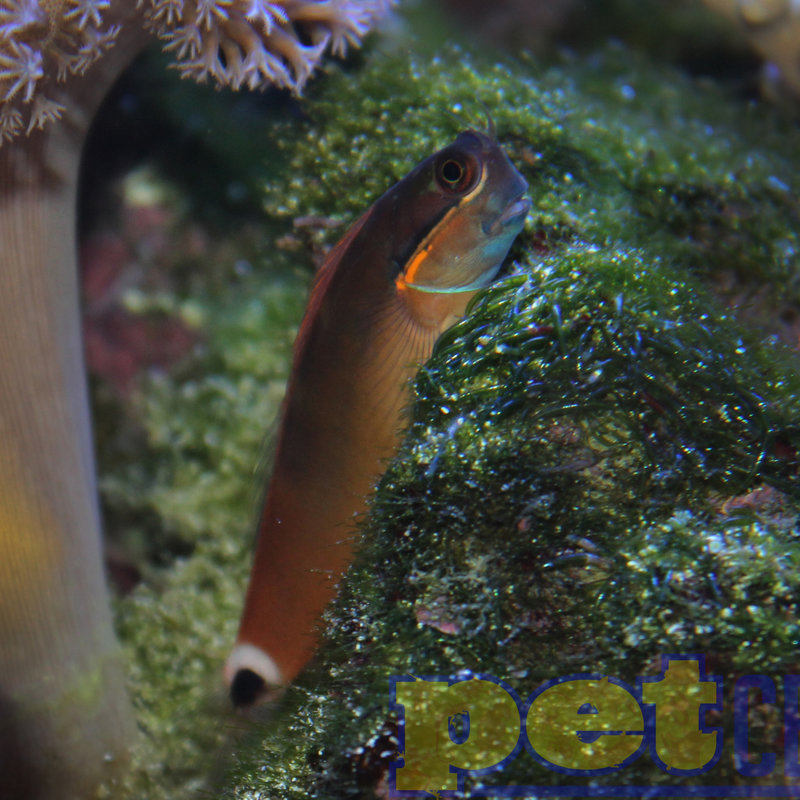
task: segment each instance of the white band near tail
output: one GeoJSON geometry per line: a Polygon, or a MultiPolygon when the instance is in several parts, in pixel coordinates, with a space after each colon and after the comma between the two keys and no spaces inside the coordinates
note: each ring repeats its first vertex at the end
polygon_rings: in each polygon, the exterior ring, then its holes
{"type": "Polygon", "coordinates": [[[227,659],[224,669],[224,677],[227,684],[231,685],[237,673],[243,669],[249,670],[262,678],[269,687],[278,687],[286,683],[275,661],[266,653],[255,645],[244,643],[235,646],[227,659]]]}

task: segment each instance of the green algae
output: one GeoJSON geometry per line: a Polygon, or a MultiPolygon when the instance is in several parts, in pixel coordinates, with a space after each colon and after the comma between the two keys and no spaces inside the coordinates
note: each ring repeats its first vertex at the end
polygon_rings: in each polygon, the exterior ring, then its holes
{"type": "Polygon", "coordinates": [[[126,527],[129,550],[131,537],[147,538],[140,549],[150,553],[145,583],[116,603],[117,625],[129,664],[129,682],[141,736],[133,754],[134,769],[124,785],[109,787],[110,797],[187,798],[206,786],[213,768],[242,725],[233,716],[222,682],[221,667],[236,632],[248,571],[257,506],[262,490],[257,469],[285,387],[291,346],[302,310],[309,277],[274,255],[269,265],[260,258],[246,275],[230,278],[225,291],[129,298],[129,304],[144,312],[156,305],[184,319],[205,336],[201,347],[175,374],[150,377],[138,399],[137,417],[141,420],[143,441],[103,475],[100,487],[113,524],[126,527]]]}
{"type": "MultiPolygon", "coordinates": [[[[648,246],[655,257],[671,256],[702,277],[718,278],[721,271],[733,273],[745,291],[772,287],[772,300],[798,301],[798,205],[785,168],[793,155],[787,125],[758,103],[730,102],[712,85],[697,85],[622,48],[612,48],[597,57],[564,62],[560,68],[545,70],[526,57],[519,63],[472,62],[455,54],[386,61],[386,68],[359,73],[356,87],[353,74],[337,71],[313,89],[308,113],[313,123],[300,133],[309,147],[296,147],[294,123],[277,124],[269,148],[284,152],[287,180],[269,181],[266,210],[275,217],[305,215],[351,219],[409,169],[409,153],[431,152],[466,126],[485,126],[484,108],[488,108],[511,155],[530,180],[537,200],[533,219],[543,235],[648,246]],[[341,113],[357,104],[363,114],[341,113]]],[[[341,232],[332,228],[329,243],[341,232]]]]}
{"type": "MultiPolygon", "coordinates": [[[[719,275],[735,274],[738,288],[760,293],[765,325],[775,309],[798,298],[797,157],[783,123],[762,107],[746,104],[614,46],[601,54],[544,69],[528,57],[500,63],[452,49],[434,56],[375,52],[363,64],[331,69],[304,101],[306,120],[280,120],[264,136],[273,166],[265,191],[266,213],[297,240],[294,218],[310,219],[306,240],[292,243],[294,262],[311,268],[311,251],[328,245],[395,180],[467,125],[483,126],[486,106],[511,157],[528,180],[534,209],[512,253],[517,266],[474,305],[470,317],[443,337],[432,360],[419,374],[408,437],[383,479],[364,527],[363,549],[326,621],[327,641],[318,660],[286,696],[258,740],[242,748],[226,797],[366,797],[381,792],[397,743],[397,719],[388,708],[391,674],[441,674],[466,668],[507,678],[523,696],[547,678],[598,670],[630,680],[667,652],[704,653],[717,674],[792,672],[799,632],[796,523],[799,383],[793,356],[740,320],[719,298],[719,275]],[[769,502],[736,500],[770,486],[769,502]]],[[[142,515],[186,544],[186,555],[118,605],[119,628],[132,662],[132,688],[144,737],[128,796],[180,797],[203,785],[211,753],[227,744],[219,670],[235,631],[246,576],[254,495],[252,475],[265,427],[278,402],[305,281],[289,270],[287,254],[272,246],[269,268],[219,292],[159,300],[204,331],[203,350],[182,373],[151,381],[141,400],[148,456],[104,478],[106,503],[142,515]]],[[[554,779],[527,761],[509,768],[508,783],[554,779]]],[[[774,748],[774,719],[764,718],[759,742],[774,748]]],[[[627,780],[667,780],[638,765],[627,780]]]]}

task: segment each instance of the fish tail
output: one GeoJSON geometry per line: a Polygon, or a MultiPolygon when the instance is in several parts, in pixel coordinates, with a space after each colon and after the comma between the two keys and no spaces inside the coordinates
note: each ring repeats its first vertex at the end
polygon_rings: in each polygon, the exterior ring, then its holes
{"type": "Polygon", "coordinates": [[[341,524],[341,513],[335,508],[303,498],[276,475],[273,481],[262,518],[254,563],[237,640],[225,666],[224,676],[235,705],[246,706],[266,698],[292,681],[316,649],[319,618],[325,607],[335,594],[337,582],[352,557],[352,544],[341,524]],[[329,519],[331,512],[338,517],[338,525],[329,519]],[[341,534],[341,538],[331,537],[331,530],[341,534]]]}

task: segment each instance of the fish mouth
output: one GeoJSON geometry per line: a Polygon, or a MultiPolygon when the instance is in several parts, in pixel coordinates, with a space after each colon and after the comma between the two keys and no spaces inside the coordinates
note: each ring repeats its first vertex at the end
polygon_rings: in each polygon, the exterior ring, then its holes
{"type": "Polygon", "coordinates": [[[501,214],[490,223],[485,223],[483,228],[485,233],[490,236],[496,235],[505,229],[513,226],[521,229],[523,221],[531,207],[531,201],[521,193],[508,204],[501,214]]]}
{"type": "Polygon", "coordinates": [[[531,200],[524,196],[519,196],[507,206],[496,222],[503,227],[517,223],[524,219],[531,207],[531,200]]]}

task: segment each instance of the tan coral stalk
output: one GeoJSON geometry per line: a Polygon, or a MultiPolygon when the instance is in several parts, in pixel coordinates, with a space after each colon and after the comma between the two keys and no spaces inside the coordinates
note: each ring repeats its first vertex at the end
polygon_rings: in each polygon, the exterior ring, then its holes
{"type": "Polygon", "coordinates": [[[129,24],[113,51],[91,70],[92,80],[65,84],[58,94],[63,119],[0,147],[0,797],[32,799],[84,797],[124,757],[133,726],[113,633],[101,561],[100,532],[85,373],[80,336],[75,237],[75,214],[79,160],[87,126],[94,108],[124,65],[140,48],[145,36],[141,26],[129,24]]]}

